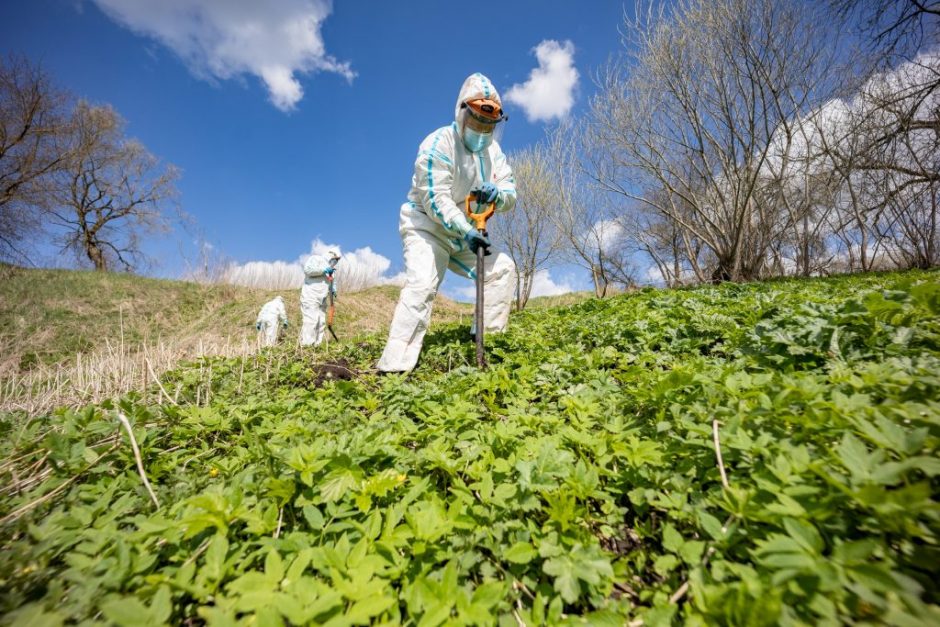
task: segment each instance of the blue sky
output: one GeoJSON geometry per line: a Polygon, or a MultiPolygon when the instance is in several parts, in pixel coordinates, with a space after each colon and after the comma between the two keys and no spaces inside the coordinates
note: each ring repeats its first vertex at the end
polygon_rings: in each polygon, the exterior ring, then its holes
{"type": "MultiPolygon", "coordinates": [[[[366,248],[389,261],[388,275],[404,269],[397,227],[399,207],[407,193],[418,143],[431,131],[450,122],[458,90],[465,77],[476,70],[488,75],[503,95],[509,120],[501,143],[507,154],[536,142],[558,117],[582,113],[593,91],[592,73],[622,49],[618,32],[625,6],[619,1],[524,0],[479,5],[475,15],[468,2],[419,1],[219,0],[35,0],[0,3],[0,52],[21,54],[44,67],[57,85],[94,103],[109,103],[128,121],[127,134],[141,140],[151,152],[182,169],[181,207],[194,218],[204,239],[234,261],[294,261],[310,252],[314,240],[341,247],[344,253],[366,248]],[[506,101],[512,87],[518,97],[506,101]]],[[[196,256],[193,234],[179,232],[149,247],[160,258],[153,274],[180,277],[196,256]]],[[[589,287],[587,273],[568,267],[554,268],[545,290],[589,287]]],[[[459,297],[468,282],[453,275],[445,283],[445,293],[459,297]]]]}

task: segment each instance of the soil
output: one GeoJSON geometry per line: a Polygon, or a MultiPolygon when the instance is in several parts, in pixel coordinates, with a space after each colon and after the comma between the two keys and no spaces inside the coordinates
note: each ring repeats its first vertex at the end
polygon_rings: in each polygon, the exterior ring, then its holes
{"type": "Polygon", "coordinates": [[[313,383],[315,387],[320,387],[329,381],[346,380],[354,380],[359,374],[357,371],[351,368],[349,362],[344,359],[340,359],[336,361],[314,364],[312,368],[313,376],[313,383]]]}

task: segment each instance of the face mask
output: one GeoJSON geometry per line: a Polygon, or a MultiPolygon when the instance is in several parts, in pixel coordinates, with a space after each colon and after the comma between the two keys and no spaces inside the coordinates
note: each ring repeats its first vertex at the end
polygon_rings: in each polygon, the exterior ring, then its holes
{"type": "Polygon", "coordinates": [[[463,141],[468,150],[474,153],[479,152],[487,147],[492,143],[493,137],[493,133],[480,133],[465,127],[463,135],[463,141]]]}

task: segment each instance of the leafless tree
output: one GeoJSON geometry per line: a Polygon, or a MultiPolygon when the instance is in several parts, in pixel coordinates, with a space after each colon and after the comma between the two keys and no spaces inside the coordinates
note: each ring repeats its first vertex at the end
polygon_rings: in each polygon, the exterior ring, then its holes
{"type": "Polygon", "coordinates": [[[0,58],[0,259],[29,263],[29,239],[42,230],[42,217],[37,209],[42,188],[40,181],[62,165],[65,155],[62,139],[64,130],[66,95],[52,87],[48,78],[41,69],[18,57],[0,58]]]}
{"type": "Polygon", "coordinates": [[[123,134],[124,123],[118,114],[108,106],[94,106],[80,101],[72,113],[67,161],[46,187],[44,204],[63,250],[71,251],[80,259],[87,259],[96,270],[125,269],[139,269],[147,260],[141,246],[143,236],[168,231],[170,224],[169,210],[178,195],[175,187],[178,171],[173,165],[163,166],[140,142],[125,138],[123,134]]]}
{"type": "MultiPolygon", "coordinates": [[[[623,226],[622,232],[625,238],[635,242],[635,251],[648,257],[653,263],[664,284],[669,287],[705,282],[703,245],[679,224],[667,216],[651,209],[648,203],[636,203],[617,219],[623,226]]],[[[661,189],[658,194],[668,193],[661,189]]]]}
{"type": "Polygon", "coordinates": [[[556,169],[543,143],[538,143],[533,146],[511,155],[510,159],[516,184],[518,200],[513,211],[498,216],[490,230],[515,262],[518,271],[517,278],[516,305],[518,310],[524,309],[530,297],[536,273],[545,267],[557,250],[558,236],[550,215],[558,210],[561,196],[556,179],[556,169]]]}
{"type": "Polygon", "coordinates": [[[841,188],[833,208],[836,219],[834,232],[847,251],[849,269],[867,270],[883,266],[887,254],[897,267],[921,267],[938,263],[936,253],[938,234],[935,195],[940,183],[940,89],[940,56],[935,52],[921,55],[892,69],[872,75],[850,99],[833,101],[826,106],[834,114],[821,117],[817,135],[822,160],[837,177],[841,188]]]}
{"type": "Polygon", "coordinates": [[[891,57],[912,58],[925,44],[929,46],[940,43],[940,0],[830,0],[830,6],[835,16],[848,25],[855,25],[858,31],[867,37],[869,46],[881,56],[891,57]]]}
{"type": "Polygon", "coordinates": [[[546,145],[549,161],[554,169],[555,185],[558,196],[555,211],[550,212],[547,217],[551,220],[559,238],[558,259],[582,267],[590,273],[596,297],[603,298],[616,280],[612,273],[611,258],[607,253],[608,248],[621,234],[622,226],[617,219],[618,213],[609,194],[598,186],[588,177],[585,165],[586,154],[591,151],[591,146],[583,144],[584,132],[583,125],[575,120],[569,119],[562,122],[549,133],[546,145]]]}
{"type": "MultiPolygon", "coordinates": [[[[624,28],[628,57],[612,64],[600,79],[602,90],[592,105],[589,140],[603,156],[594,162],[596,179],[608,189],[642,204],[706,248],[701,258],[712,258],[707,280],[744,280],[761,277],[771,245],[790,227],[788,213],[770,202],[782,189],[768,163],[784,128],[800,115],[826,99],[832,90],[833,44],[824,35],[810,5],[794,0],[680,0],[667,9],[638,11],[636,18],[626,18],[624,28]]],[[[782,135],[792,142],[798,134],[793,130],[782,135]]]]}

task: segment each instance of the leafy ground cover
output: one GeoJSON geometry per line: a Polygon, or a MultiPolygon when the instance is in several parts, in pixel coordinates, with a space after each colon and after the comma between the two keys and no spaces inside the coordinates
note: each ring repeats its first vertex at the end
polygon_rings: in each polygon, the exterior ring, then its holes
{"type": "Polygon", "coordinates": [[[382,377],[371,371],[384,338],[373,334],[325,355],[278,349],[242,359],[207,359],[169,373],[161,383],[178,403],[146,404],[137,396],[37,419],[6,415],[0,423],[0,609],[5,623],[253,624],[612,624],[935,624],[940,623],[938,474],[940,470],[940,282],[937,274],[917,272],[638,293],[516,315],[510,333],[488,337],[489,369],[476,370],[466,323],[435,327],[414,374],[382,377]],[[128,417],[155,497],[149,496],[118,414],[128,417]]]}

